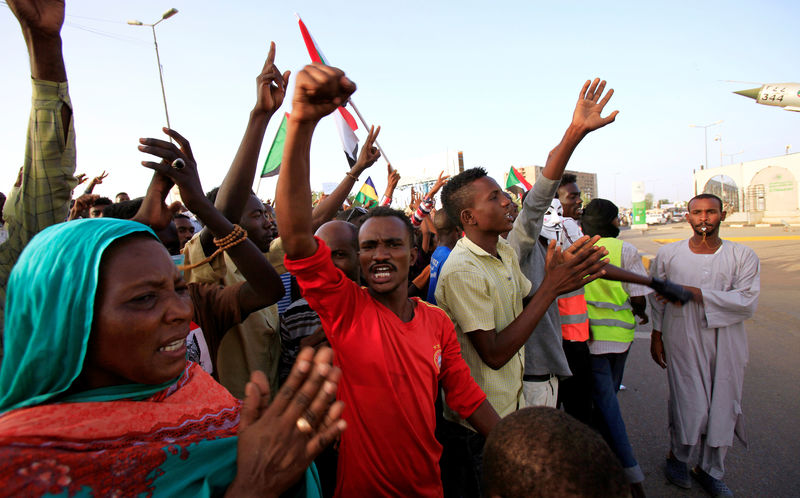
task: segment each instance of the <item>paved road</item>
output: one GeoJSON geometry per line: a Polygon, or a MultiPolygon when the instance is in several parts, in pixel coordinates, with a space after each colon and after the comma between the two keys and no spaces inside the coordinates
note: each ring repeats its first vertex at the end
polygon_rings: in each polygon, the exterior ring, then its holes
{"type": "MultiPolygon", "coordinates": [[[[726,458],[726,482],[738,497],[800,497],[800,372],[800,239],[800,228],[793,228],[788,231],[778,228],[722,228],[722,238],[744,237],[751,238],[770,237],[774,240],[750,240],[740,242],[754,249],[762,262],[761,293],[757,314],[747,322],[750,356],[745,376],[743,402],[749,445],[748,450],[737,440],[726,458]],[[792,237],[783,240],[773,237],[792,237]]],[[[645,488],[649,497],[682,497],[707,496],[695,482],[689,492],[668,484],[663,476],[663,467],[668,445],[666,404],[668,398],[666,375],[651,359],[649,353],[649,328],[638,330],[628,359],[623,384],[628,388],[619,394],[623,414],[636,456],[646,475],[645,488]]],[[[685,224],[675,224],[651,230],[643,234],[638,231],[623,231],[621,238],[636,245],[641,251],[655,255],[661,244],[655,240],[689,237],[690,231],[685,224]]]]}

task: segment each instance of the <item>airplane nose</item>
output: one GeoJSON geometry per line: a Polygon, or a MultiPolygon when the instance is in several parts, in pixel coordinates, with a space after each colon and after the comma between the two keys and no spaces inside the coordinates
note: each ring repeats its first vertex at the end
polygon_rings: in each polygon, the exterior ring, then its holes
{"type": "Polygon", "coordinates": [[[759,87],[760,88],[755,88],[737,91],[732,92],[749,98],[756,100],[758,99],[759,93],[761,88],[759,87]]]}

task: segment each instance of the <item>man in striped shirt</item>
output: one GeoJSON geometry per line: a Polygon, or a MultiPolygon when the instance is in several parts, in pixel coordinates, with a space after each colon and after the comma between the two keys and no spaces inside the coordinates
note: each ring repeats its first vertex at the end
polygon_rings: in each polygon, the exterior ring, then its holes
{"type": "MultiPolygon", "coordinates": [[[[557,325],[558,313],[554,303],[557,296],[570,292],[601,276],[604,262],[599,261],[606,251],[592,248],[595,240],[581,239],[562,254],[552,242],[537,271],[544,274],[531,299],[524,304],[533,287],[520,266],[520,259],[529,265],[530,254],[540,250],[538,239],[543,215],[551,200],[569,158],[577,145],[588,133],[613,121],[617,112],[605,118],[599,116],[614,91],[600,99],[606,84],[597,79],[583,86],[570,125],[561,142],[550,154],[540,180],[529,195],[522,212],[514,223],[508,208],[510,201],[497,183],[480,168],[474,168],[457,175],[443,188],[442,202],[449,216],[464,229],[465,236],[457,243],[439,277],[436,292],[436,301],[454,322],[462,352],[473,376],[486,394],[489,401],[501,417],[526,405],[523,389],[523,375],[529,372],[529,353],[523,348],[542,319],[553,309],[557,325]],[[499,236],[511,230],[508,242],[499,236]]],[[[447,426],[445,444],[456,454],[470,456],[473,471],[467,475],[451,475],[445,465],[443,477],[448,492],[470,495],[472,487],[479,483],[483,438],[469,428],[454,414],[445,410],[445,418],[455,423],[447,426]]],[[[550,338],[562,359],[560,326],[556,325],[550,338]]]]}

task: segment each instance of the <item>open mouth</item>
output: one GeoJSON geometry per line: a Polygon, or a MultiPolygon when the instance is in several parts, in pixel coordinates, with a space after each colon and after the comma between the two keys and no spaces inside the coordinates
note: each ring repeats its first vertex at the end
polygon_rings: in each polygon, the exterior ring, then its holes
{"type": "Polygon", "coordinates": [[[385,264],[373,265],[370,270],[372,278],[376,283],[383,283],[387,282],[391,280],[394,269],[392,265],[385,264]]]}
{"type": "Polygon", "coordinates": [[[169,343],[163,346],[158,349],[159,352],[175,352],[185,348],[186,344],[186,337],[179,339],[169,343]]]}

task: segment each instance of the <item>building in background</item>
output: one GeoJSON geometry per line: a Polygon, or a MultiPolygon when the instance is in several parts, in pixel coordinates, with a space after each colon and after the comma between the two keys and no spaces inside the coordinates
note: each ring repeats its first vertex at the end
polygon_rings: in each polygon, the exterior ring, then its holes
{"type": "MultiPolygon", "coordinates": [[[[582,193],[584,204],[598,196],[597,179],[596,173],[580,172],[579,171],[565,170],[565,174],[574,174],[577,178],[577,183],[582,193]]],[[[525,178],[529,183],[534,184],[538,180],[544,168],[543,166],[529,166],[525,167],[515,167],[525,178]]],[[[508,173],[504,178],[504,185],[507,180],[508,173]]]]}
{"type": "Polygon", "coordinates": [[[800,192],[797,180],[800,176],[800,154],[795,153],[697,171],[693,174],[697,192],[712,193],[721,197],[728,213],[727,221],[754,223],[784,223],[800,221],[800,192]]]}

